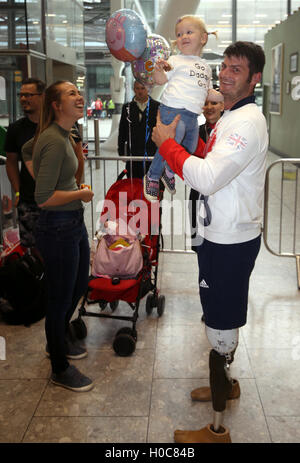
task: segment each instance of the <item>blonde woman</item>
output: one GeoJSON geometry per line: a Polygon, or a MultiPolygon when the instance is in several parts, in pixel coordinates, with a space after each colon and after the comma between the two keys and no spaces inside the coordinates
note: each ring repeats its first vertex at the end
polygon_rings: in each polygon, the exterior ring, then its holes
{"type": "Polygon", "coordinates": [[[40,123],[34,142],[33,155],[33,171],[36,182],[35,199],[41,210],[37,228],[37,246],[44,260],[48,287],[48,303],[45,326],[47,342],[46,350],[50,357],[52,368],[51,380],[55,384],[78,392],[90,390],[93,386],[92,380],[81,373],[74,365],[70,365],[68,360],[86,357],[87,353],[84,348],[75,344],[68,338],[67,333],[70,320],[79,300],[87,288],[89,272],[89,243],[83,216],[83,204],[91,201],[94,193],[88,189],[78,189],[75,177],[78,165],[70,132],[75,122],[83,116],[84,101],[75,85],[67,81],[59,81],[46,88],[40,123]]]}

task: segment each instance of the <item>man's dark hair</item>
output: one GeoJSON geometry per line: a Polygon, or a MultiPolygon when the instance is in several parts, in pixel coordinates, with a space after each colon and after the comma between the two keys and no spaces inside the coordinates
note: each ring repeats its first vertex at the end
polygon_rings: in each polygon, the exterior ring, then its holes
{"type": "Polygon", "coordinates": [[[226,48],[223,55],[229,57],[233,56],[240,57],[244,57],[248,59],[249,67],[249,82],[255,73],[262,72],[265,64],[265,55],[262,47],[252,42],[242,41],[237,41],[226,48]]]}
{"type": "Polygon", "coordinates": [[[39,93],[44,93],[46,86],[46,84],[42,81],[40,79],[34,78],[27,78],[22,81],[22,85],[32,84],[36,85],[37,91],[39,93]]]}

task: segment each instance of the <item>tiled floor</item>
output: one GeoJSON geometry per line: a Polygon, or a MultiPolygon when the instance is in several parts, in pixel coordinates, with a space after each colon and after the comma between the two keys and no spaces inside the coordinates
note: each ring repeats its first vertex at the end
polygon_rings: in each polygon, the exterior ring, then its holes
{"type": "MultiPolygon", "coordinates": [[[[30,327],[8,326],[0,322],[0,333],[6,342],[6,360],[0,360],[0,442],[15,443],[23,442],[132,443],[172,443],[174,428],[198,429],[212,420],[211,405],[192,402],[189,397],[190,391],[197,386],[208,384],[208,355],[210,349],[201,320],[201,309],[198,296],[196,255],[160,253],[159,286],[166,299],[165,313],[160,319],[155,312],[149,317],[145,312],[145,300],[141,302],[136,351],[129,357],[118,357],[111,348],[114,336],[122,321],[85,317],[89,336],[84,340],[89,353],[87,358],[75,362],[81,370],[94,379],[96,388],[87,393],[75,393],[55,386],[49,382],[50,364],[45,354],[44,321],[30,327]]],[[[230,428],[232,441],[238,443],[300,442],[300,292],[297,287],[295,259],[278,257],[269,253],[263,244],[251,281],[249,300],[248,324],[240,330],[240,340],[231,372],[240,381],[242,393],[239,400],[229,401],[223,423],[230,428]]],[[[276,205],[277,185],[272,193],[272,206],[276,205]]],[[[121,302],[118,311],[124,313],[129,309],[121,302]]],[[[271,154],[268,160],[275,160],[271,154]]]]}

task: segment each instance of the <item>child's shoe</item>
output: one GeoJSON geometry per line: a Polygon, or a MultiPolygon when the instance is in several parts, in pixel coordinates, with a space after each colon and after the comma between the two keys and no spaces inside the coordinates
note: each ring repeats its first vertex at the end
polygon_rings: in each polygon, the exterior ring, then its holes
{"type": "Polygon", "coordinates": [[[159,192],[159,181],[155,180],[149,179],[147,175],[145,175],[143,179],[144,195],[147,200],[152,201],[156,201],[158,200],[159,192]]]}
{"type": "Polygon", "coordinates": [[[169,171],[166,169],[165,169],[161,178],[162,181],[164,185],[169,192],[172,195],[176,193],[175,184],[175,178],[174,174],[169,171]]]}

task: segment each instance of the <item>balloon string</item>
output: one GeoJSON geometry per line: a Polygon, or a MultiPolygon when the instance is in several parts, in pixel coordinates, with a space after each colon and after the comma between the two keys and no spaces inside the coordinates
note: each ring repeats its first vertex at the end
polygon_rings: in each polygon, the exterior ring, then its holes
{"type": "MultiPolygon", "coordinates": [[[[147,144],[148,140],[150,136],[149,117],[150,98],[149,96],[148,99],[146,110],[146,118],[145,137],[145,146],[143,163],[143,167],[144,175],[146,172],[146,158],[148,161],[147,144]]],[[[141,196],[142,198],[142,194],[141,192],[141,196]]]]}
{"type": "MultiPolygon", "coordinates": [[[[132,137],[131,128],[131,123],[132,123],[130,119],[130,103],[129,101],[126,107],[127,117],[129,133],[128,141],[129,149],[129,154],[127,151],[126,155],[128,156],[128,153],[131,157],[131,135],[132,137]]],[[[133,188],[132,177],[132,160],[130,160],[130,174],[131,192],[133,188]]]]}

